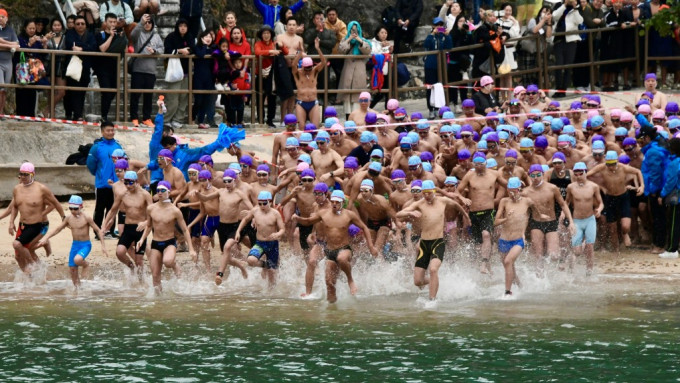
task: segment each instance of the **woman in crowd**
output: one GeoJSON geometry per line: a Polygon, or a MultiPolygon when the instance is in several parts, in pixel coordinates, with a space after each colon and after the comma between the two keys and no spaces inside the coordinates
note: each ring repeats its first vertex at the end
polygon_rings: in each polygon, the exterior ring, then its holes
{"type": "MultiPolygon", "coordinates": [[[[513,6],[509,3],[504,3],[501,7],[501,11],[503,12],[503,16],[498,19],[497,23],[501,28],[503,33],[507,34],[508,39],[520,37],[520,24],[513,16],[513,6]]],[[[515,57],[515,42],[510,42],[505,44],[505,61],[509,66],[509,70],[516,70],[518,67],[515,57]]],[[[513,85],[512,76],[509,72],[500,77],[500,87],[502,88],[511,89],[513,85]]],[[[506,90],[501,92],[505,99],[509,99],[510,91],[506,90]]]]}
{"type": "MultiPolygon", "coordinates": [[[[87,29],[85,18],[82,16],[77,16],[74,22],[74,29],[66,32],[64,45],[66,50],[70,50],[76,52],[92,52],[99,51],[94,37],[87,29]]],[[[64,104],[67,120],[82,120],[85,95],[85,91],[67,90],[65,95],[64,104]]],[[[91,60],[90,56],[78,56],[82,61],[82,67],[80,79],[77,81],[69,76],[65,84],[70,87],[76,87],[87,88],[90,81],[91,60]]],[[[72,55],[68,55],[68,61],[73,60],[72,55]]]]}
{"type": "MultiPolygon", "coordinates": [[[[340,95],[339,100],[343,103],[347,120],[351,110],[357,109],[351,104],[358,103],[359,93],[366,89],[367,83],[366,62],[366,58],[347,58],[345,61],[339,82],[338,89],[347,90],[356,90],[356,93],[345,93],[340,95]]],[[[371,53],[371,45],[370,41],[362,37],[362,30],[360,24],[356,21],[351,21],[347,27],[348,31],[346,36],[342,40],[338,47],[339,54],[345,54],[354,56],[367,55],[371,53]]]]}
{"type": "MultiPolygon", "coordinates": [[[[195,48],[196,59],[194,61],[193,90],[215,90],[215,80],[213,72],[214,61],[212,55],[214,49],[212,37],[210,31],[204,31],[199,34],[195,48]]],[[[195,119],[199,129],[207,129],[208,125],[204,123],[210,100],[210,94],[200,93],[194,94],[194,108],[195,119]]]]}
{"type": "MultiPolygon", "coordinates": [[[[624,34],[619,30],[602,32],[601,45],[600,60],[611,60],[621,58],[623,51],[623,46],[626,42],[623,41],[624,34]]],[[[612,2],[612,8],[605,15],[605,26],[624,29],[629,28],[632,20],[628,20],[625,12],[622,12],[622,0],[616,0],[612,2]]],[[[620,70],[625,64],[609,64],[600,66],[602,77],[602,91],[618,91],[617,81],[620,70]]],[[[626,43],[632,44],[631,41],[626,43]]]]}
{"type": "MultiPolygon", "coordinates": [[[[188,23],[186,19],[180,18],[176,23],[175,30],[168,35],[164,41],[164,54],[176,54],[186,56],[191,55],[195,49],[194,38],[188,31],[188,23]]],[[[167,110],[165,117],[165,123],[170,125],[174,128],[178,128],[182,126],[187,112],[187,105],[188,97],[186,93],[170,93],[166,95],[165,102],[167,110]]],[[[182,58],[180,60],[184,75],[183,80],[167,84],[167,89],[172,89],[177,90],[184,89],[188,89],[188,59],[182,58]]]]}
{"type": "MultiPolygon", "coordinates": [[[[243,56],[247,56],[252,54],[251,46],[249,42],[245,39],[245,35],[241,27],[236,26],[231,30],[229,49],[232,51],[240,53],[243,56]]],[[[250,59],[244,58],[242,73],[248,71],[250,59]]]]}
{"type": "MultiPolygon", "coordinates": [[[[222,38],[224,38],[228,41],[230,41],[231,33],[232,29],[237,26],[237,20],[236,15],[233,11],[229,11],[225,13],[224,26],[221,26],[217,29],[217,33],[215,37],[215,41],[221,41],[222,38]]],[[[244,32],[242,31],[243,35],[244,41],[246,37],[244,32]]]]}
{"type": "MultiPolygon", "coordinates": [[[[276,95],[273,89],[273,79],[274,75],[273,68],[273,58],[281,54],[288,55],[288,50],[282,43],[275,43],[273,39],[274,35],[273,29],[265,24],[257,33],[258,40],[255,44],[255,55],[261,57],[262,63],[262,71],[258,72],[260,67],[256,66],[256,75],[262,79],[255,78],[254,83],[257,90],[262,93],[262,101],[267,103],[266,108],[266,124],[271,128],[275,128],[273,120],[276,113],[276,95]],[[260,89],[260,80],[262,84],[260,89]]],[[[264,109],[264,105],[258,105],[258,112],[264,109]]],[[[260,120],[264,117],[260,115],[260,120]]]]}
{"type": "MultiPolygon", "coordinates": [[[[163,41],[158,33],[154,30],[155,26],[153,19],[148,15],[143,15],[139,22],[131,33],[131,37],[135,53],[147,55],[155,55],[163,50],[163,41]]],[[[131,89],[153,89],[156,81],[156,72],[157,58],[145,58],[139,57],[134,59],[131,74],[131,89]]],[[[154,127],[154,123],[151,118],[152,106],[152,93],[132,93],[130,97],[130,118],[134,126],[139,126],[139,117],[138,112],[140,95],[143,100],[142,113],[142,118],[143,124],[149,127],[154,127]]]]}
{"type": "MultiPolygon", "coordinates": [[[[527,40],[523,41],[519,56],[519,70],[536,69],[536,55],[542,53],[547,47],[547,43],[552,37],[552,9],[548,6],[543,6],[539,11],[539,15],[530,20],[527,26],[527,35],[540,35],[539,42],[537,45],[533,40],[527,40]]],[[[537,83],[539,78],[535,73],[522,75],[522,82],[526,84],[537,83]]]]}
{"type": "MultiPolygon", "coordinates": [[[[581,23],[583,23],[583,18],[576,8],[577,4],[576,0],[567,0],[554,12],[553,17],[556,24],[554,30],[556,32],[568,32],[577,31],[581,23]]],[[[581,38],[578,34],[569,34],[571,35],[558,36],[554,37],[554,43],[555,65],[569,65],[573,63],[575,57],[577,45],[581,38]]],[[[562,69],[555,72],[556,83],[555,86],[557,90],[565,90],[571,86],[571,70],[566,70],[562,69]]],[[[566,96],[565,92],[558,92],[553,96],[557,98],[566,96]]]]}
{"type": "MultiPolygon", "coordinates": [[[[34,117],[36,114],[37,92],[34,88],[29,85],[22,87],[16,88],[16,114],[23,116],[29,116],[34,117]]],[[[46,41],[40,36],[36,35],[36,25],[34,20],[30,19],[24,21],[22,30],[18,36],[18,41],[21,48],[40,49],[44,49],[46,41]]],[[[44,54],[32,53],[23,53],[26,61],[30,58],[38,59],[44,62],[46,57],[44,54]]],[[[19,62],[21,54],[18,51],[15,55],[15,66],[19,62]]]]}
{"type": "MultiPolygon", "coordinates": [[[[447,68],[447,76],[449,82],[461,81],[463,78],[463,73],[466,73],[471,63],[470,51],[463,51],[459,52],[454,52],[450,53],[447,68]]],[[[472,42],[472,33],[464,15],[460,14],[456,17],[453,27],[448,32],[452,39],[452,43],[454,48],[470,45],[472,42]]],[[[459,113],[461,112],[458,96],[460,92],[460,101],[468,98],[468,92],[466,88],[449,88],[449,101],[454,104],[455,111],[459,113]]]]}
{"type": "MultiPolygon", "coordinates": [[[[55,17],[50,24],[50,32],[46,34],[46,48],[50,50],[63,50],[65,46],[64,28],[61,19],[55,17]]],[[[49,56],[48,54],[45,64],[45,68],[48,73],[50,73],[51,67],[50,59],[54,58],[54,80],[56,86],[66,86],[66,81],[65,72],[69,57],[62,55],[49,56]]],[[[54,89],[54,103],[55,107],[65,97],[65,90],[61,89],[54,89]]],[[[47,106],[45,116],[51,119],[52,115],[50,110],[51,100],[51,92],[47,91],[47,106]]]]}
{"type": "Polygon", "coordinates": [[[453,0],[447,0],[440,9],[438,17],[445,21],[447,30],[446,31],[447,34],[451,32],[451,31],[455,26],[458,16],[462,14],[461,5],[453,0]]]}
{"type": "MultiPolygon", "coordinates": [[[[472,64],[472,76],[477,78],[491,73],[490,64],[490,54],[492,50],[492,46],[491,42],[495,40],[502,32],[496,24],[497,19],[494,11],[490,10],[487,10],[483,12],[480,26],[475,30],[474,37],[474,44],[484,44],[484,46],[475,50],[474,57],[472,64]]],[[[493,64],[497,65],[501,63],[495,60],[493,64]]]]}
{"type": "MultiPolygon", "coordinates": [[[[375,32],[374,37],[371,41],[371,54],[392,54],[394,46],[392,41],[387,40],[388,34],[387,28],[383,26],[379,26],[375,32]]],[[[387,99],[390,97],[385,97],[385,93],[377,92],[373,97],[369,108],[374,108],[380,100],[385,99],[385,109],[387,109],[387,99]]],[[[389,62],[385,62],[382,68],[382,72],[384,76],[383,88],[390,88],[389,75],[389,62]]]]}
{"type": "Polygon", "coordinates": [[[280,15],[279,19],[274,24],[274,29],[275,37],[286,32],[286,25],[288,18],[293,17],[293,12],[290,8],[286,6],[282,6],[280,10],[280,15]]]}

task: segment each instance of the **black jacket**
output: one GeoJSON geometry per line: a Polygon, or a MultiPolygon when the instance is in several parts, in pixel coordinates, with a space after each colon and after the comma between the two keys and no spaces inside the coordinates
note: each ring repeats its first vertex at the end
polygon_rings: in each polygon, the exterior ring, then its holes
{"type": "Polygon", "coordinates": [[[398,19],[405,21],[410,19],[410,25],[414,25],[418,24],[422,14],[423,8],[423,4],[422,0],[397,0],[395,7],[398,14],[398,19]]]}
{"type": "MultiPolygon", "coordinates": [[[[195,50],[194,37],[188,32],[183,36],[179,34],[179,23],[185,23],[186,25],[186,20],[180,18],[176,23],[174,32],[171,32],[166,38],[164,42],[164,54],[176,54],[178,49],[189,48],[192,54],[195,50]]],[[[183,69],[185,74],[188,74],[188,59],[180,59],[183,69]]]]}

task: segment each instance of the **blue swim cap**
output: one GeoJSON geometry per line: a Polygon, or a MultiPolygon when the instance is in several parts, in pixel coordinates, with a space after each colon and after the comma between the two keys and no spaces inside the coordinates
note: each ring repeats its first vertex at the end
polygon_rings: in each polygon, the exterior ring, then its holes
{"type": "Polygon", "coordinates": [[[72,195],[70,198],[68,203],[71,205],[82,205],[83,203],[83,198],[77,195],[72,195]]]}
{"type": "Polygon", "coordinates": [[[419,130],[424,130],[429,128],[429,123],[427,119],[421,119],[417,121],[417,123],[416,128],[419,130]]]}
{"type": "Polygon", "coordinates": [[[427,172],[432,172],[432,165],[428,162],[424,162],[423,164],[422,162],[423,170],[427,172]]]}
{"type": "Polygon", "coordinates": [[[136,172],[132,171],[126,171],[124,175],[124,179],[127,180],[135,180],[135,182],[138,178],[138,176],[136,172]]]}
{"type": "Polygon", "coordinates": [[[596,128],[604,124],[604,122],[605,122],[603,117],[599,115],[595,115],[597,116],[593,116],[590,120],[590,124],[591,128],[596,128]]]}
{"type": "Polygon", "coordinates": [[[519,178],[517,177],[512,177],[508,180],[507,189],[517,189],[521,187],[521,182],[519,178]]]}
{"type": "Polygon", "coordinates": [[[544,131],[544,127],[543,123],[539,122],[533,122],[535,123],[531,124],[531,133],[535,135],[538,135],[543,133],[544,131]]]}
{"type": "Polygon", "coordinates": [[[608,150],[605,156],[605,161],[609,163],[612,162],[618,162],[618,154],[614,151],[610,150],[609,152],[608,150]]]}
{"type": "Polygon", "coordinates": [[[372,133],[368,131],[363,131],[360,136],[360,142],[363,143],[370,143],[372,140],[372,133]]]}
{"type": "Polygon", "coordinates": [[[486,167],[489,168],[494,168],[498,166],[497,161],[496,162],[495,158],[490,158],[486,160],[488,161],[487,162],[486,167]]]}
{"type": "Polygon", "coordinates": [[[431,180],[425,180],[423,181],[422,182],[422,190],[434,190],[435,188],[434,182],[431,180]]]}
{"type": "Polygon", "coordinates": [[[308,143],[308,146],[314,150],[318,150],[318,146],[316,142],[317,141],[310,141],[312,142],[308,143]]]}
{"type": "Polygon", "coordinates": [[[370,156],[373,157],[378,157],[383,158],[383,154],[382,150],[378,149],[374,149],[371,153],[370,156]]]}
{"type": "Polygon", "coordinates": [[[382,168],[382,166],[380,162],[371,162],[369,165],[368,169],[371,170],[378,171],[376,172],[381,172],[382,168]]]}
{"type": "Polygon", "coordinates": [[[453,119],[455,117],[453,112],[449,111],[447,111],[442,114],[442,119],[446,120],[453,119]]]}
{"type": "Polygon", "coordinates": [[[369,179],[365,179],[361,182],[360,187],[365,187],[373,189],[374,187],[374,182],[371,180],[369,179]]]}
{"type": "Polygon", "coordinates": [[[567,134],[574,134],[575,132],[575,127],[572,125],[565,125],[562,130],[562,133],[567,134]]]}
{"type": "Polygon", "coordinates": [[[300,154],[298,158],[298,163],[300,162],[304,162],[310,165],[311,165],[311,158],[308,154],[304,153],[302,154],[300,154]]]}
{"type": "Polygon", "coordinates": [[[355,122],[351,120],[349,120],[344,122],[344,126],[346,134],[347,133],[351,133],[356,131],[357,130],[356,128],[357,126],[355,122]]]}
{"type": "Polygon", "coordinates": [[[329,142],[330,140],[330,136],[328,132],[326,131],[319,131],[317,134],[315,141],[322,141],[329,142]]]}
{"type": "Polygon", "coordinates": [[[419,156],[414,156],[416,155],[409,157],[408,162],[408,166],[416,166],[421,164],[422,162],[419,156]]]}
{"type": "Polygon", "coordinates": [[[619,127],[615,129],[615,136],[627,136],[628,134],[628,130],[624,127],[619,127]]]}
{"type": "Polygon", "coordinates": [[[258,194],[258,200],[272,200],[272,196],[271,192],[264,190],[258,194]]]}
{"type": "Polygon", "coordinates": [[[442,133],[453,133],[453,128],[449,125],[442,125],[439,132],[442,133]]]}
{"type": "Polygon", "coordinates": [[[309,142],[313,141],[313,139],[312,134],[308,132],[305,132],[301,134],[299,138],[299,142],[302,143],[308,144],[309,142]]]}
{"type": "Polygon", "coordinates": [[[485,140],[480,140],[477,144],[477,149],[479,150],[484,149],[488,149],[487,145],[487,141],[485,140]]]}
{"type": "Polygon", "coordinates": [[[112,152],[111,157],[124,157],[126,156],[124,150],[119,148],[117,149],[116,149],[112,152]]]}
{"type": "Polygon", "coordinates": [[[324,126],[326,129],[330,129],[336,122],[338,122],[337,118],[333,117],[327,117],[324,122],[324,126]]]}
{"type": "Polygon", "coordinates": [[[444,184],[447,185],[456,185],[459,183],[458,179],[454,176],[450,176],[446,177],[444,184]]]}
{"type": "Polygon", "coordinates": [[[485,155],[484,157],[483,153],[478,152],[474,154],[473,159],[473,163],[484,163],[487,161],[485,155]]]}
{"type": "Polygon", "coordinates": [[[534,144],[532,140],[529,138],[525,138],[527,137],[520,139],[520,148],[533,148],[534,144]]]}
{"type": "Polygon", "coordinates": [[[333,201],[344,202],[345,198],[345,196],[342,190],[334,190],[331,195],[330,200],[333,201]]]}
{"type": "Polygon", "coordinates": [[[299,142],[297,138],[293,137],[288,137],[286,140],[286,148],[295,148],[299,147],[299,142]]]}
{"type": "Polygon", "coordinates": [[[559,131],[563,129],[564,125],[563,121],[561,119],[557,118],[556,118],[551,121],[551,130],[555,131],[559,131]]]}
{"type": "Polygon", "coordinates": [[[418,134],[416,132],[412,131],[408,133],[407,136],[411,140],[414,145],[417,145],[420,139],[418,134]]]}
{"type": "Polygon", "coordinates": [[[574,171],[580,170],[585,171],[587,171],[587,165],[583,162],[576,162],[573,168],[574,171]]]}

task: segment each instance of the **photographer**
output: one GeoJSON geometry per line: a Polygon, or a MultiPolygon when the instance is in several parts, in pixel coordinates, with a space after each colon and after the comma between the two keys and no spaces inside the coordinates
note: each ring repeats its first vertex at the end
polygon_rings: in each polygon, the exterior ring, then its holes
{"type": "MultiPolygon", "coordinates": [[[[559,8],[554,11],[553,16],[556,21],[555,30],[556,33],[577,31],[579,26],[583,22],[583,18],[579,12],[579,5],[576,0],[564,0],[564,2],[559,8]]],[[[568,65],[573,63],[575,58],[577,43],[582,39],[577,33],[563,36],[555,36],[554,43],[555,65],[568,65]]],[[[562,69],[555,72],[555,76],[556,80],[555,87],[558,91],[553,97],[558,98],[567,96],[564,92],[558,90],[565,90],[571,85],[571,70],[562,69]]]]}
{"type": "MultiPolygon", "coordinates": [[[[105,14],[105,21],[100,32],[95,35],[95,39],[100,52],[124,54],[127,49],[128,41],[123,31],[118,28],[118,20],[116,15],[112,13],[105,14]]],[[[100,88],[117,88],[117,77],[121,68],[118,67],[119,59],[114,57],[97,57],[95,66],[94,67],[100,88]]],[[[101,122],[108,121],[108,114],[112,100],[115,98],[116,92],[101,92],[101,122]]]]}
{"type": "MultiPolygon", "coordinates": [[[[431,33],[426,38],[424,42],[424,47],[426,51],[441,51],[451,49],[453,48],[452,40],[450,35],[446,34],[446,28],[444,22],[440,17],[435,17],[433,21],[434,26],[431,33]]],[[[437,73],[438,66],[440,65],[439,59],[439,55],[431,54],[425,57],[424,69],[425,71],[425,84],[434,84],[440,82],[437,73]]],[[[430,113],[429,118],[432,119],[436,118],[435,106],[431,105],[430,98],[432,91],[429,86],[426,92],[426,101],[428,109],[430,113]]]]}

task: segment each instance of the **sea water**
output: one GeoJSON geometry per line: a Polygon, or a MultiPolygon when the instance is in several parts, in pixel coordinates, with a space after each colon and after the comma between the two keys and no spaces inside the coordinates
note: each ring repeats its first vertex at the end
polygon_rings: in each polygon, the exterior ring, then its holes
{"type": "Polygon", "coordinates": [[[570,273],[550,270],[542,277],[519,265],[522,286],[511,301],[501,299],[504,290],[502,268],[495,267],[493,276],[484,276],[466,262],[445,263],[441,271],[441,284],[436,305],[429,302],[426,292],[412,286],[412,267],[409,262],[361,264],[354,269],[359,292],[351,297],[344,277],[338,280],[339,300],[335,305],[326,303],[322,261],[311,299],[303,299],[304,263],[290,258],[283,260],[278,284],[270,289],[255,269],[245,281],[235,269],[221,287],[186,265],[180,278],[164,273],[163,294],[155,296],[148,277],[141,286],[134,277],[121,270],[99,270],[76,294],[69,279],[37,281],[21,279],[0,284],[0,381],[63,382],[427,382],[543,382],[679,382],[680,276],[657,275],[599,274],[587,278],[581,268],[570,273]]]}

